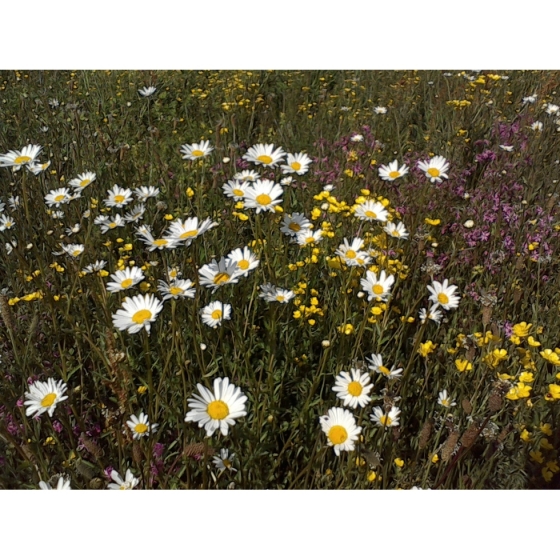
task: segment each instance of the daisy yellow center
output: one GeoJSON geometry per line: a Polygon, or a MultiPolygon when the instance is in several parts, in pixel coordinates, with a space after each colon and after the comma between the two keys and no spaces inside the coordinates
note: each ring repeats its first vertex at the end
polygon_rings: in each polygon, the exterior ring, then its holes
{"type": "Polygon", "coordinates": [[[23,164],[31,160],[31,157],[22,155],[15,158],[14,163],[18,165],[23,164]]]}
{"type": "Polygon", "coordinates": [[[227,467],[225,468],[230,469],[232,465],[232,463],[231,461],[227,459],[223,459],[222,464],[223,462],[224,467],[227,467]]]}
{"type": "Polygon", "coordinates": [[[261,205],[264,206],[269,205],[272,201],[271,197],[269,195],[265,194],[261,194],[256,197],[256,201],[261,205]]]}
{"type": "Polygon", "coordinates": [[[378,367],[380,371],[383,375],[388,376],[390,375],[390,370],[386,367],[382,365],[380,366],[378,366],[378,367]]]}
{"type": "Polygon", "coordinates": [[[48,407],[52,406],[55,401],[57,396],[56,393],[50,393],[46,395],[45,395],[41,401],[41,406],[44,407],[48,407]]]}
{"type": "Polygon", "coordinates": [[[249,267],[249,261],[245,259],[244,259],[237,262],[238,267],[243,270],[247,270],[249,267]]]}
{"type": "Polygon", "coordinates": [[[119,204],[123,202],[125,200],[125,196],[121,195],[117,195],[114,197],[114,201],[119,204]]]}
{"type": "Polygon", "coordinates": [[[301,226],[297,223],[295,222],[293,222],[287,227],[291,230],[295,232],[299,232],[301,230],[301,226]]]}
{"type": "Polygon", "coordinates": [[[377,284],[372,287],[373,294],[380,295],[384,293],[384,289],[382,285],[377,284]]]}
{"type": "Polygon", "coordinates": [[[189,231],[184,232],[178,237],[181,239],[189,238],[192,237],[196,237],[198,233],[198,230],[191,230],[189,231]]]}
{"type": "Polygon", "coordinates": [[[208,404],[207,411],[208,415],[214,420],[222,420],[229,415],[229,410],[228,405],[224,402],[220,400],[215,400],[208,404]]]}
{"type": "Polygon", "coordinates": [[[350,249],[346,251],[346,257],[350,259],[354,259],[356,257],[356,253],[354,250],[350,249]]]}
{"type": "Polygon", "coordinates": [[[192,155],[196,157],[200,157],[204,155],[204,152],[200,150],[196,149],[198,150],[192,150],[192,155]]]}
{"type": "Polygon", "coordinates": [[[150,320],[152,318],[152,314],[150,310],[144,309],[143,309],[134,313],[131,318],[132,321],[137,324],[142,324],[146,321],[150,320]]]}
{"type": "Polygon", "coordinates": [[[211,314],[212,319],[216,320],[220,320],[222,316],[222,311],[219,309],[215,309],[211,314]]]}
{"type": "Polygon", "coordinates": [[[284,302],[285,298],[282,294],[276,296],[276,300],[279,302],[284,302]]]}
{"type": "Polygon", "coordinates": [[[261,155],[257,157],[257,160],[266,165],[271,164],[273,160],[270,156],[266,155],[261,155]]]}
{"type": "Polygon", "coordinates": [[[226,283],[230,279],[230,275],[225,272],[221,272],[217,274],[216,274],[214,278],[214,284],[218,285],[221,284],[226,283]]]}
{"type": "Polygon", "coordinates": [[[370,210],[366,210],[368,211],[365,211],[365,215],[368,217],[373,219],[377,218],[377,214],[374,212],[370,210]]]}
{"type": "Polygon", "coordinates": [[[240,189],[233,189],[233,191],[232,191],[235,196],[243,197],[245,192],[240,189]]]}
{"type": "Polygon", "coordinates": [[[146,424],[142,423],[139,423],[135,425],[134,430],[137,434],[138,433],[142,434],[147,432],[148,431],[148,427],[146,424]]]}
{"type": "Polygon", "coordinates": [[[168,244],[168,241],[165,239],[157,239],[153,241],[153,244],[159,247],[160,246],[164,246],[168,244]]]}
{"type": "Polygon", "coordinates": [[[89,185],[90,181],[89,179],[85,179],[80,182],[80,187],[85,187],[89,185]]]}
{"type": "Polygon", "coordinates": [[[5,227],[8,228],[9,228],[14,224],[10,221],[6,221],[5,223],[5,227]]]}
{"type": "Polygon", "coordinates": [[[59,194],[54,198],[55,202],[60,202],[64,199],[66,195],[62,194],[59,194]]]}
{"type": "Polygon", "coordinates": [[[184,290],[181,288],[176,286],[172,286],[169,290],[170,294],[174,296],[182,294],[184,290]]]}
{"type": "Polygon", "coordinates": [[[380,418],[380,423],[385,426],[391,426],[392,422],[392,419],[387,415],[382,415],[380,418]]]}
{"type": "Polygon", "coordinates": [[[112,222],[108,224],[108,226],[110,229],[114,229],[116,226],[117,228],[117,226],[116,222],[112,222]]]}
{"type": "Polygon", "coordinates": [[[307,237],[305,240],[306,243],[313,243],[315,242],[315,238],[311,236],[312,237],[307,237]]]}
{"type": "Polygon", "coordinates": [[[397,230],[392,230],[391,233],[391,235],[396,237],[400,237],[400,232],[397,230]]]}
{"type": "Polygon", "coordinates": [[[82,251],[81,249],[77,249],[72,252],[72,254],[75,258],[76,257],[80,255],[82,251]]]}
{"type": "Polygon", "coordinates": [[[449,303],[449,299],[447,295],[444,293],[439,293],[437,297],[438,301],[440,304],[445,305],[449,303]]]}
{"type": "Polygon", "coordinates": [[[357,381],[353,381],[348,385],[347,390],[349,394],[355,397],[361,396],[362,392],[362,388],[363,390],[361,383],[357,381]]]}
{"type": "Polygon", "coordinates": [[[121,287],[124,289],[128,288],[133,284],[133,280],[130,278],[125,278],[121,283],[121,287]]]}
{"type": "Polygon", "coordinates": [[[339,425],[335,425],[329,430],[328,437],[333,444],[336,445],[344,443],[348,438],[348,432],[344,427],[339,425]]]}
{"type": "Polygon", "coordinates": [[[296,171],[299,171],[301,168],[301,164],[298,162],[293,162],[291,165],[292,169],[296,171]]]}
{"type": "Polygon", "coordinates": [[[399,171],[392,171],[388,173],[389,177],[394,179],[399,177],[400,175],[399,171]]]}
{"type": "Polygon", "coordinates": [[[439,169],[435,168],[432,167],[427,170],[427,173],[432,177],[439,177],[440,173],[439,169]]]}
{"type": "Polygon", "coordinates": [[[448,399],[442,399],[441,404],[446,407],[449,407],[450,405],[450,400],[448,399]]]}

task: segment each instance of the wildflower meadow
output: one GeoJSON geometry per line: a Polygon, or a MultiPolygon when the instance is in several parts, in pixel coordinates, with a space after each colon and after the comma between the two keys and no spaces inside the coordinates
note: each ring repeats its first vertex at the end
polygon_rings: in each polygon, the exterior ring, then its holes
{"type": "Polygon", "coordinates": [[[0,489],[532,489],[560,487],[560,318],[559,279],[560,187],[560,72],[537,71],[0,71],[0,489]]]}

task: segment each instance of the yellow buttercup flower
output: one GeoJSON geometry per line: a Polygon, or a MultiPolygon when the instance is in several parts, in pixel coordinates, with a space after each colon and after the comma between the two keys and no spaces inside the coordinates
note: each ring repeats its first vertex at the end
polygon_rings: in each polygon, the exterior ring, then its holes
{"type": "Polygon", "coordinates": [[[437,345],[435,344],[430,340],[429,340],[424,343],[421,343],[418,352],[421,356],[426,357],[436,349],[437,345]]]}
{"type": "Polygon", "coordinates": [[[554,365],[560,366],[560,358],[557,353],[549,349],[545,349],[544,351],[540,352],[541,357],[542,357],[550,363],[554,365]]]}
{"type": "Polygon", "coordinates": [[[527,340],[528,344],[533,347],[537,347],[541,346],[541,343],[537,341],[532,337],[534,336],[529,336],[527,340]]]}
{"type": "Polygon", "coordinates": [[[425,218],[425,220],[424,220],[427,225],[430,225],[435,226],[440,225],[441,221],[440,219],[435,219],[425,218]]]}
{"type": "Polygon", "coordinates": [[[470,371],[474,368],[473,367],[472,363],[465,359],[456,359],[455,361],[455,365],[460,372],[470,371]]]}
{"type": "Polygon", "coordinates": [[[532,323],[527,324],[526,322],[520,322],[522,323],[515,324],[513,327],[513,334],[517,336],[518,337],[524,337],[528,336],[529,331],[532,326],[532,323]]]}

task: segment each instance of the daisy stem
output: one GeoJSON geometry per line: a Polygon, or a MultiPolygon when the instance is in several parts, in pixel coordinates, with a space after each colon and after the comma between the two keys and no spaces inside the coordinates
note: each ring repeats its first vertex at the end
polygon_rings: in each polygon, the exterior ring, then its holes
{"type": "Polygon", "coordinates": [[[24,169],[22,172],[22,194],[24,203],[24,207],[26,218],[27,223],[29,227],[33,229],[32,223],[30,219],[28,203],[28,195],[26,181],[26,174],[24,169]]]}
{"type": "Polygon", "coordinates": [[[150,346],[149,348],[148,332],[144,328],[143,334],[144,356],[145,358],[148,376],[149,398],[149,403],[148,407],[149,411],[149,417],[154,418],[155,416],[153,408],[154,388],[153,381],[153,377],[150,346]]]}

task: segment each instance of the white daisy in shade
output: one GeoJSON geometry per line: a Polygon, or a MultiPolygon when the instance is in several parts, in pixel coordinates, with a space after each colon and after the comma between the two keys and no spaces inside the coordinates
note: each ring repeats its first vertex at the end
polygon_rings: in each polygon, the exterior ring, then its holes
{"type": "Polygon", "coordinates": [[[120,330],[126,330],[132,334],[136,333],[143,329],[150,333],[151,323],[155,321],[163,306],[162,302],[157,299],[153,294],[147,295],[138,295],[131,298],[126,296],[121,308],[112,317],[114,327],[120,330]]]}
{"type": "Polygon", "coordinates": [[[137,416],[133,414],[130,418],[126,423],[132,432],[134,440],[138,439],[148,436],[153,433],[157,430],[158,424],[149,423],[148,415],[142,412],[137,416]]]}
{"type": "Polygon", "coordinates": [[[384,206],[380,202],[376,202],[369,200],[355,207],[355,214],[360,220],[369,221],[378,221],[383,222],[387,221],[388,213],[384,206]]]}
{"type": "Polygon", "coordinates": [[[145,277],[143,272],[138,266],[134,266],[131,268],[127,266],[124,270],[120,270],[111,275],[112,282],[108,282],[107,289],[109,292],[114,293],[131,288],[141,282],[145,277]]]}
{"type": "Polygon", "coordinates": [[[456,402],[451,400],[453,399],[448,396],[446,389],[438,393],[438,404],[446,408],[450,408],[451,407],[456,406],[456,402]]]}
{"type": "Polygon", "coordinates": [[[153,86],[147,86],[140,89],[138,89],[138,93],[142,96],[144,97],[148,97],[152,95],[156,92],[156,88],[153,86]]]}
{"type": "Polygon", "coordinates": [[[59,476],[57,483],[54,489],[49,482],[39,481],[39,488],[43,490],[71,490],[70,479],[66,479],[62,476],[59,476]]]}
{"type": "Polygon", "coordinates": [[[386,301],[390,295],[390,291],[394,281],[394,275],[387,275],[385,271],[382,270],[379,277],[372,271],[367,271],[366,278],[362,278],[360,281],[361,285],[368,294],[368,302],[375,298],[382,301],[386,301]]]}
{"type": "Polygon", "coordinates": [[[255,208],[257,214],[263,211],[269,211],[274,212],[274,207],[282,202],[283,190],[281,186],[270,180],[257,180],[252,185],[247,187],[245,193],[245,208],[255,208]]]}
{"type": "Polygon", "coordinates": [[[216,301],[217,302],[212,302],[203,308],[200,312],[203,323],[213,328],[217,328],[224,320],[230,320],[231,316],[231,305],[216,301]]]}
{"type": "Polygon", "coordinates": [[[340,244],[335,254],[341,258],[346,265],[351,266],[362,266],[368,264],[371,260],[371,259],[366,252],[361,250],[364,242],[361,238],[354,238],[350,244],[346,238],[344,238],[344,242],[340,244]]]}
{"type": "Polygon", "coordinates": [[[183,145],[180,151],[184,154],[182,159],[195,160],[204,157],[210,154],[214,149],[214,148],[210,146],[210,142],[207,140],[199,143],[187,144],[183,145]]]}
{"type": "Polygon", "coordinates": [[[135,478],[132,473],[130,469],[127,469],[124,481],[116,470],[112,470],[111,475],[111,479],[115,482],[108,484],[108,489],[117,490],[130,490],[135,488],[139,483],[139,479],[135,478]]]}
{"type": "Polygon", "coordinates": [[[447,310],[453,309],[458,307],[461,298],[454,293],[458,290],[458,287],[454,285],[449,285],[448,279],[444,279],[443,284],[436,281],[432,281],[432,286],[428,286],[428,289],[431,294],[429,298],[434,304],[439,305],[444,309],[447,310]]]}
{"type": "Polygon", "coordinates": [[[34,175],[38,175],[46,170],[51,165],[51,161],[49,159],[47,162],[40,164],[42,163],[34,163],[28,166],[29,171],[33,173],[34,175]]]}
{"type": "Polygon", "coordinates": [[[160,192],[159,188],[151,186],[142,186],[135,189],[134,193],[138,200],[142,202],[146,202],[148,198],[153,198],[158,196],[160,192]]]}
{"type": "Polygon", "coordinates": [[[12,167],[14,171],[18,171],[23,165],[29,166],[35,164],[37,158],[42,150],[42,146],[29,144],[20,150],[16,150],[10,151],[6,154],[0,155],[0,167],[12,167]]]}
{"type": "Polygon", "coordinates": [[[242,158],[257,165],[262,165],[266,167],[276,167],[283,159],[286,154],[281,147],[275,148],[273,144],[257,144],[252,146],[242,158]]]}
{"type": "Polygon", "coordinates": [[[378,373],[380,373],[388,379],[396,378],[401,377],[401,373],[403,370],[403,368],[398,368],[392,367],[390,369],[383,364],[383,360],[381,354],[373,354],[365,360],[369,363],[368,368],[378,373]]]}
{"type": "Polygon", "coordinates": [[[131,208],[131,210],[124,215],[124,219],[126,223],[134,223],[141,219],[145,213],[146,209],[145,205],[141,203],[142,204],[138,204],[131,208]]]}
{"type": "Polygon", "coordinates": [[[109,231],[118,227],[125,227],[126,223],[125,219],[120,216],[120,214],[116,214],[115,216],[99,216],[94,219],[94,224],[99,225],[103,234],[109,231]]]}
{"type": "Polygon", "coordinates": [[[265,284],[260,286],[261,291],[258,296],[268,302],[277,302],[286,304],[295,297],[295,293],[293,291],[284,289],[274,286],[270,284],[265,284]]]}
{"type": "Polygon", "coordinates": [[[243,199],[245,195],[245,191],[249,184],[247,181],[242,182],[234,179],[235,180],[230,180],[222,186],[222,190],[227,197],[232,198],[236,201],[244,200],[243,199]]]}
{"type": "Polygon", "coordinates": [[[118,186],[119,185],[114,185],[114,187],[107,191],[107,199],[103,200],[106,206],[111,207],[122,208],[132,200],[132,191],[129,189],[124,189],[118,186]]]}
{"type": "Polygon", "coordinates": [[[295,154],[287,154],[287,160],[286,164],[281,165],[281,169],[283,174],[290,174],[295,173],[299,175],[303,175],[308,172],[309,166],[312,162],[311,158],[310,158],[304,153],[297,153],[295,154]]]}
{"type": "Polygon", "coordinates": [[[39,416],[45,412],[52,418],[56,405],[69,397],[64,394],[67,390],[67,385],[60,380],[56,382],[50,377],[46,382],[37,381],[29,386],[29,391],[24,394],[27,399],[23,404],[27,407],[26,416],[39,416]]]}
{"type": "Polygon", "coordinates": [[[390,236],[396,238],[407,239],[409,236],[409,234],[402,222],[395,223],[393,222],[388,222],[383,229],[390,236]]]}
{"type": "Polygon", "coordinates": [[[314,231],[310,229],[302,229],[296,236],[294,241],[301,246],[313,245],[317,243],[321,240],[324,232],[320,229],[314,231]]]}
{"type": "Polygon", "coordinates": [[[237,263],[226,258],[222,257],[218,263],[214,258],[212,263],[202,266],[199,270],[199,274],[200,284],[209,288],[213,288],[213,293],[222,285],[233,283],[237,283],[239,279],[237,263]]]}
{"type": "Polygon", "coordinates": [[[51,190],[45,197],[45,203],[50,207],[58,207],[62,204],[68,203],[70,199],[69,197],[70,193],[69,188],[58,188],[60,189],[51,190]]]}
{"type": "Polygon", "coordinates": [[[233,468],[233,460],[236,455],[233,452],[231,455],[227,449],[221,449],[219,455],[214,456],[212,460],[215,467],[222,473],[226,470],[233,472],[237,472],[237,469],[233,468]]]}
{"type": "Polygon", "coordinates": [[[227,255],[227,259],[237,264],[239,276],[248,276],[250,271],[258,267],[259,261],[254,253],[253,254],[247,246],[243,248],[239,248],[232,251],[227,255]]]}
{"type": "Polygon", "coordinates": [[[442,313],[439,309],[439,304],[435,304],[430,307],[429,312],[423,307],[419,312],[419,319],[423,325],[427,320],[431,320],[435,322],[435,323],[439,325],[441,321],[442,317],[442,313]]]}
{"type": "Polygon", "coordinates": [[[184,220],[178,219],[170,223],[168,236],[174,239],[179,244],[183,242],[185,246],[189,246],[195,238],[203,234],[210,229],[219,225],[208,218],[199,224],[198,217],[194,217],[184,220]]]}
{"type": "Polygon", "coordinates": [[[243,170],[243,171],[236,173],[233,178],[241,182],[253,182],[260,178],[260,174],[254,171],[250,170],[243,170]]]}
{"type": "Polygon", "coordinates": [[[355,409],[359,406],[363,408],[372,400],[369,394],[373,387],[368,372],[363,373],[360,369],[351,368],[350,372],[341,371],[335,380],[335,384],[333,390],[337,395],[337,397],[343,400],[343,405],[348,406],[355,409]]]}
{"type": "Polygon", "coordinates": [[[333,447],[335,453],[338,457],[341,451],[353,451],[355,447],[355,442],[358,438],[363,428],[357,426],[355,419],[351,412],[345,409],[338,407],[329,408],[327,415],[323,416],[319,419],[322,430],[326,434],[328,445],[333,447]]]}
{"type": "Polygon", "coordinates": [[[73,179],[69,182],[69,185],[77,189],[81,190],[85,188],[89,185],[96,180],[96,174],[93,172],[83,172],[85,173],[79,174],[77,178],[73,179]]]}
{"type": "Polygon", "coordinates": [[[9,216],[5,215],[1,215],[0,218],[0,231],[5,231],[5,230],[13,228],[15,224],[15,222],[13,218],[9,216]]]}
{"type": "Polygon", "coordinates": [[[287,235],[295,238],[302,230],[306,230],[311,229],[312,223],[306,218],[304,214],[298,213],[293,213],[291,216],[287,214],[284,215],[282,225],[280,229],[281,232],[287,235]]]}
{"type": "Polygon", "coordinates": [[[191,280],[185,279],[174,279],[169,284],[162,280],[158,280],[158,290],[162,296],[163,301],[173,298],[174,300],[187,297],[190,298],[195,298],[195,289],[191,280]]]}
{"type": "Polygon", "coordinates": [[[369,418],[378,425],[386,428],[391,427],[395,427],[399,425],[399,420],[400,410],[398,407],[392,406],[389,412],[384,412],[381,407],[374,407],[372,416],[371,414],[369,418]]]}
{"type": "Polygon", "coordinates": [[[431,183],[441,183],[443,179],[448,179],[447,171],[449,170],[450,164],[443,156],[435,156],[426,162],[418,162],[418,168],[425,173],[426,177],[429,178],[431,183]]]}
{"type": "Polygon", "coordinates": [[[240,388],[233,386],[227,377],[215,379],[213,393],[202,385],[197,383],[198,390],[201,396],[195,395],[188,400],[190,410],[185,417],[185,422],[198,422],[198,427],[205,427],[207,438],[219,429],[223,435],[227,436],[230,426],[235,425],[235,420],[247,414],[245,403],[248,397],[242,394],[240,388]]]}
{"type": "Polygon", "coordinates": [[[399,169],[398,160],[394,160],[394,161],[387,165],[381,165],[378,171],[379,175],[382,180],[389,181],[393,181],[407,174],[409,169],[406,165],[402,165],[399,169]]]}

